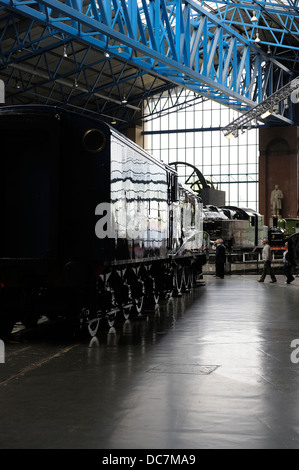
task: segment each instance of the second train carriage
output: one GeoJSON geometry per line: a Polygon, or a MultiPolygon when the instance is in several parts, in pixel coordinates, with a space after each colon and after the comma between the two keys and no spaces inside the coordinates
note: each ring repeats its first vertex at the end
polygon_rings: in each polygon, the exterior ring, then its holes
{"type": "Polygon", "coordinates": [[[20,321],[27,325],[35,324],[41,314],[53,318],[65,318],[76,324],[87,324],[92,335],[96,333],[100,320],[106,317],[110,324],[120,311],[127,317],[132,309],[140,312],[145,300],[151,301],[170,294],[174,289],[179,293],[191,286],[206,260],[202,240],[202,204],[197,196],[178,182],[177,173],[171,168],[155,159],[141,148],[102,122],[54,107],[39,106],[1,107],[0,114],[1,158],[0,211],[1,224],[0,239],[0,331],[2,336],[10,332],[15,322],[20,321]]]}
{"type": "Polygon", "coordinates": [[[210,205],[206,205],[203,210],[204,214],[203,225],[204,230],[208,233],[213,242],[218,238],[222,238],[226,246],[229,251],[237,251],[252,250],[262,247],[262,239],[268,236],[268,227],[264,226],[264,216],[251,209],[232,206],[225,206],[220,208],[210,205]]]}
{"type": "Polygon", "coordinates": [[[205,204],[203,209],[204,213],[203,227],[207,234],[211,239],[212,243],[219,238],[223,239],[226,246],[229,251],[239,252],[261,250],[262,248],[262,240],[267,237],[272,250],[278,252],[282,251],[286,240],[289,236],[299,230],[299,219],[282,219],[273,221],[273,227],[264,226],[264,216],[250,208],[244,208],[224,205],[225,197],[225,192],[220,190],[216,190],[212,182],[206,180],[204,176],[197,167],[189,163],[180,161],[176,161],[169,164],[177,168],[181,165],[192,169],[192,172],[186,178],[186,184],[194,190],[203,200],[205,204]]]}

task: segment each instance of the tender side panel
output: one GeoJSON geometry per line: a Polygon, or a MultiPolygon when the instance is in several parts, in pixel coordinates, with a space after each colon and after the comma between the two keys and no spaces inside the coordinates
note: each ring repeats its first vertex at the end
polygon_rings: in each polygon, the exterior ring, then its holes
{"type": "Polygon", "coordinates": [[[141,259],[151,257],[165,257],[167,253],[168,227],[168,181],[166,169],[147,155],[142,149],[127,141],[117,135],[113,135],[111,142],[111,201],[115,224],[115,233],[118,249],[117,256],[120,260],[127,257],[131,259],[141,259]]]}
{"type": "Polygon", "coordinates": [[[51,253],[56,251],[57,247],[57,202],[59,183],[59,171],[58,164],[60,128],[54,118],[43,122],[25,114],[13,116],[0,117],[1,159],[1,175],[0,192],[1,196],[0,215],[1,222],[0,241],[0,257],[19,258],[38,258],[47,256],[51,253]]]}

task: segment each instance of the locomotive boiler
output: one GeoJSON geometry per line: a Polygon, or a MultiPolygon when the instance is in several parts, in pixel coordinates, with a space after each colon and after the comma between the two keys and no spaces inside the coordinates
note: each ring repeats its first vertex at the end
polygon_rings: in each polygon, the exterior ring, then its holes
{"type": "Polygon", "coordinates": [[[202,203],[198,196],[179,182],[176,170],[153,158],[150,154],[103,122],[55,107],[39,106],[1,107],[0,114],[1,154],[0,257],[0,338],[10,333],[15,322],[21,322],[26,326],[34,326],[41,315],[54,319],[64,319],[80,328],[87,326],[91,335],[96,335],[100,322],[104,319],[112,324],[118,314],[128,318],[129,314],[140,313],[145,304],[191,288],[206,261],[203,245],[202,226],[202,203]]]}

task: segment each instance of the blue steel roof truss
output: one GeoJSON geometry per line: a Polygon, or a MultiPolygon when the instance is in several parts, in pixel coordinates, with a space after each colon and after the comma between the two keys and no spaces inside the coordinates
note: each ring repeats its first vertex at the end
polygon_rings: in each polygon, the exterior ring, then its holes
{"type": "MultiPolygon", "coordinates": [[[[8,68],[9,74],[5,81],[7,93],[14,104],[22,101],[21,93],[25,92],[41,102],[54,104],[55,100],[62,104],[108,116],[118,113],[120,122],[128,122],[140,117],[143,100],[155,93],[166,92],[178,86],[186,88],[204,98],[212,99],[245,113],[297,76],[296,66],[299,49],[298,1],[285,1],[281,3],[262,1],[233,3],[227,0],[201,3],[190,0],[89,0],[68,0],[64,2],[57,0],[0,0],[1,23],[0,74],[8,68]],[[11,91],[15,79],[21,80],[21,91],[11,91]],[[61,52],[63,47],[73,66],[65,69],[66,58],[61,52]],[[124,90],[128,102],[125,107],[119,107],[124,90]],[[12,39],[7,48],[2,46],[9,34],[12,39]],[[61,91],[61,99],[53,98],[58,86],[61,91]],[[111,58],[119,60],[118,68],[112,67],[111,58]],[[152,78],[150,82],[145,83],[145,76],[152,78]],[[257,21],[251,22],[254,11],[257,21]],[[40,27],[38,36],[36,32],[36,24],[40,27]],[[258,32],[260,42],[255,43],[258,32]],[[80,85],[74,87],[71,80],[80,85]]],[[[285,123],[292,123],[292,106],[284,107],[275,119],[285,123]]]]}

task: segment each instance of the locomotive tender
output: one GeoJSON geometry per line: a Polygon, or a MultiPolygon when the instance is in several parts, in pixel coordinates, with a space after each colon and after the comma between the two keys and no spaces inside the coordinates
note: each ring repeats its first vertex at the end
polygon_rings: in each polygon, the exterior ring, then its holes
{"type": "Polygon", "coordinates": [[[140,313],[145,302],[157,302],[161,296],[165,298],[175,291],[180,294],[194,285],[206,259],[203,247],[202,222],[202,204],[200,198],[181,184],[174,169],[153,158],[150,154],[103,122],[55,107],[41,106],[12,106],[0,108],[1,161],[0,252],[0,338],[10,333],[15,322],[21,322],[26,326],[35,325],[41,315],[54,319],[63,318],[80,327],[87,325],[91,336],[96,334],[101,320],[106,319],[111,326],[117,315],[123,314],[126,319],[133,312],[140,313]]]}

